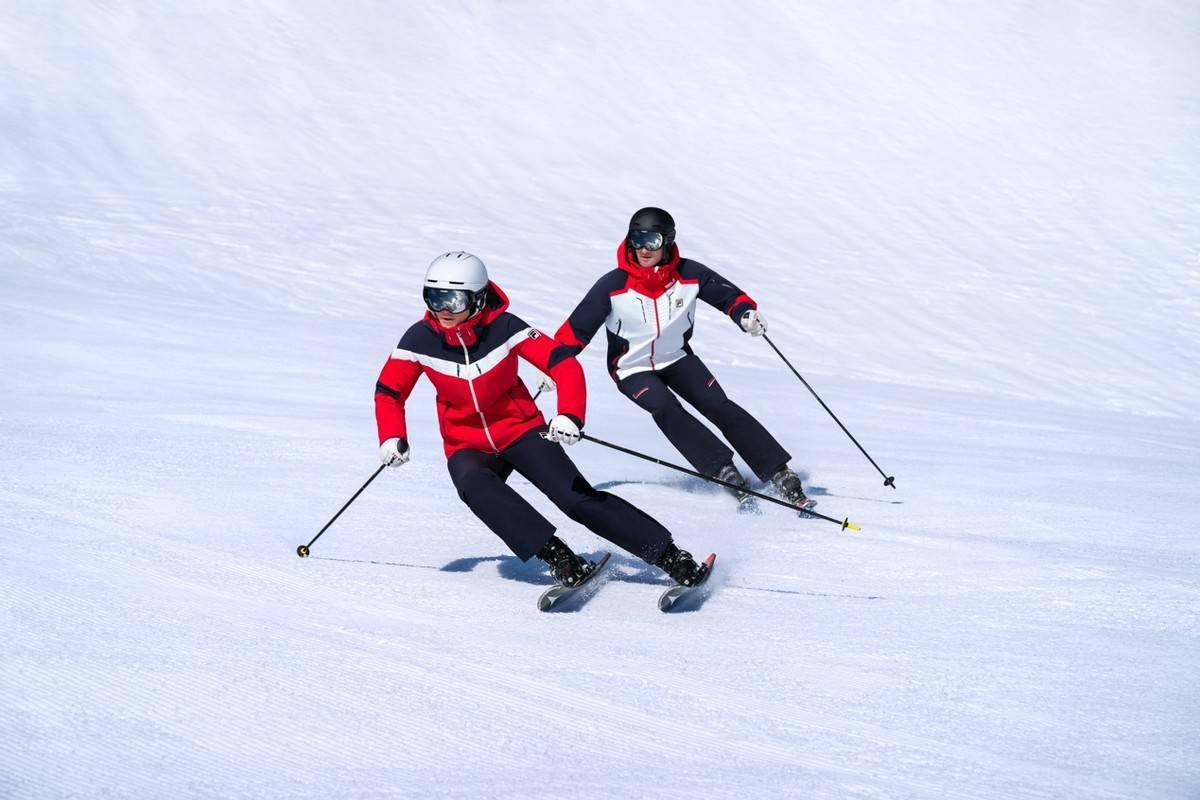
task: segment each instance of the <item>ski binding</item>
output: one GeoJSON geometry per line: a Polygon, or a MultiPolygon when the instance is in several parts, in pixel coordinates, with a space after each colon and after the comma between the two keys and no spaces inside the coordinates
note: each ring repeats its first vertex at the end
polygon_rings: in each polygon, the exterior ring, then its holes
{"type": "Polygon", "coordinates": [[[692,586],[675,585],[664,591],[660,597],[658,603],[660,611],[667,612],[682,610],[689,607],[694,607],[708,595],[709,590],[704,587],[712,573],[716,557],[716,553],[710,553],[703,563],[708,568],[703,578],[700,582],[692,586]]]}
{"type": "Polygon", "coordinates": [[[557,584],[544,591],[538,599],[538,610],[545,612],[555,610],[561,610],[567,607],[579,605],[587,600],[603,585],[604,581],[597,579],[607,567],[612,552],[604,552],[600,559],[596,562],[588,573],[578,584],[569,587],[557,584]]]}

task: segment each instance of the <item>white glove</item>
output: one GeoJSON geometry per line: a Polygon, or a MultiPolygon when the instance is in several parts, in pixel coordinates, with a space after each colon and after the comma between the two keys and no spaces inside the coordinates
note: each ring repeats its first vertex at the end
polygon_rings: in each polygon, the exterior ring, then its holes
{"type": "Polygon", "coordinates": [[[407,462],[410,456],[410,450],[405,443],[403,446],[400,438],[389,438],[382,443],[379,448],[379,454],[381,462],[386,465],[392,467],[397,467],[407,462]]]}
{"type": "Polygon", "coordinates": [[[569,445],[579,442],[581,438],[581,433],[579,427],[570,417],[561,414],[556,416],[551,420],[546,438],[552,441],[569,445]]]}
{"type": "Polygon", "coordinates": [[[550,377],[543,375],[540,381],[538,388],[538,393],[552,393],[556,391],[556,383],[550,377]]]}
{"type": "Polygon", "coordinates": [[[756,309],[750,309],[743,314],[740,321],[740,325],[744,331],[755,337],[761,336],[767,332],[767,326],[764,316],[756,309]]]}

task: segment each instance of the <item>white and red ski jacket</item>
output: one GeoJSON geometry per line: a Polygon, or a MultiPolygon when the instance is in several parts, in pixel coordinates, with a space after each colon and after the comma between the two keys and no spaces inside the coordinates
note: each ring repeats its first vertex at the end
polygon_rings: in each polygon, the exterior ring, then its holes
{"type": "Polygon", "coordinates": [[[583,350],[602,324],[606,327],[608,343],[608,370],[615,381],[636,373],[662,369],[692,353],[689,342],[693,332],[696,300],[702,300],[726,314],[736,323],[747,310],[757,308],[756,303],[740,289],[700,262],[680,258],[678,246],[672,243],[669,257],[660,265],[648,269],[641,266],[622,241],[617,252],[618,267],[600,278],[554,335],[557,340],[570,347],[573,355],[583,350]]]}
{"type": "Polygon", "coordinates": [[[527,360],[557,382],[558,412],[572,417],[582,428],[585,416],[586,392],[584,373],[570,350],[507,311],[508,299],[496,284],[490,283],[484,310],[463,324],[450,329],[443,328],[430,313],[407,330],[381,370],[375,393],[376,416],[380,443],[390,438],[407,439],[404,403],[423,372],[435,386],[438,417],[447,457],[464,448],[498,453],[526,433],[546,422],[518,374],[517,356],[527,360]]]}

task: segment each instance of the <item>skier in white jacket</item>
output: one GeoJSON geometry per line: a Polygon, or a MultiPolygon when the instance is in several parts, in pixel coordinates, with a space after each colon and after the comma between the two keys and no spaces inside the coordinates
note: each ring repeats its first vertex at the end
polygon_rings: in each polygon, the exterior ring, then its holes
{"type": "MultiPolygon", "coordinates": [[[[672,216],[660,208],[641,208],[630,220],[628,234],[617,250],[618,267],[599,279],[555,334],[555,338],[578,354],[604,324],[608,341],[608,369],[619,390],[651,415],[668,439],[697,471],[748,489],[732,460],[734,449],[762,481],[770,481],[784,498],[804,511],[817,504],[804,493],[799,477],[787,465],[791,457],[759,421],[727,397],[722,387],[688,345],[694,326],[696,300],[702,300],[722,311],[751,336],[762,336],[767,325],[754,300],[710,268],[694,260],[680,257],[672,216]],[[720,429],[733,450],[682,407],[680,396],[720,429]]],[[[754,510],[753,497],[737,490],[740,508],[754,510]]]]}

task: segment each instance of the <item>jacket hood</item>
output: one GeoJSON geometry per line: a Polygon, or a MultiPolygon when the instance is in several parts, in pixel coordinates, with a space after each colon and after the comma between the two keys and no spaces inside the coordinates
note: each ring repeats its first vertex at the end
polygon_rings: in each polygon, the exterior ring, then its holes
{"type": "Polygon", "coordinates": [[[483,309],[460,324],[451,328],[443,328],[431,311],[426,311],[424,321],[434,330],[442,335],[449,344],[456,346],[471,346],[477,341],[479,329],[489,325],[509,308],[509,298],[496,283],[489,281],[483,309]]]}

